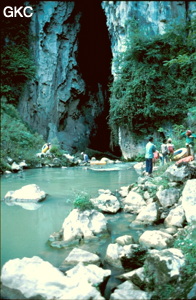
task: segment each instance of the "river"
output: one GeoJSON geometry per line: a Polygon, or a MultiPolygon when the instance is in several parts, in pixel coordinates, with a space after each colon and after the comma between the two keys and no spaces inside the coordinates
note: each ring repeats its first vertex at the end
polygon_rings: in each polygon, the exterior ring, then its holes
{"type": "MultiPolygon", "coordinates": [[[[123,163],[119,164],[111,165],[112,170],[104,169],[101,167],[97,170],[93,170],[86,167],[60,168],[45,168],[25,170],[25,172],[6,175],[1,175],[1,200],[8,191],[19,189],[23,186],[29,184],[36,184],[48,194],[46,200],[41,203],[39,208],[35,210],[28,210],[16,205],[12,206],[8,206],[3,200],[1,203],[1,266],[10,259],[37,256],[48,261],[58,268],[67,255],[66,249],[59,249],[53,248],[48,244],[48,239],[51,234],[60,230],[64,220],[73,208],[73,202],[77,194],[82,191],[88,193],[91,197],[98,196],[98,189],[109,189],[113,192],[123,186],[127,186],[136,181],[138,176],[133,167],[133,163],[123,163]]],[[[129,221],[129,215],[121,213],[114,216],[110,215],[107,216],[109,224],[112,229],[111,241],[118,236],[125,234],[131,233],[128,227],[129,221]]],[[[89,251],[95,251],[100,246],[95,244],[91,247],[87,247],[89,251]]],[[[104,253],[109,241],[105,241],[105,247],[102,248],[104,253]]]]}

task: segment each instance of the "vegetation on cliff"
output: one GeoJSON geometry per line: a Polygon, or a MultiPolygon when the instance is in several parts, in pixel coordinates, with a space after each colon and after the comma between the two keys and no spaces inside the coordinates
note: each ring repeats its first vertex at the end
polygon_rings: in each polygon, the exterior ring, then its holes
{"type": "Polygon", "coordinates": [[[180,124],[187,114],[187,110],[194,106],[195,100],[195,65],[196,60],[195,47],[195,21],[190,24],[174,26],[164,34],[155,36],[145,36],[136,29],[128,38],[126,51],[119,55],[118,62],[115,62],[118,69],[117,79],[113,83],[111,87],[110,110],[110,117],[109,124],[117,138],[117,127],[125,127],[136,135],[142,136],[153,132],[165,123],[170,122],[174,124],[180,124]]]}
{"type": "Polygon", "coordinates": [[[12,104],[8,104],[4,97],[1,102],[1,155],[0,172],[4,171],[9,168],[8,161],[8,157],[9,157],[16,162],[21,162],[21,160],[25,160],[29,165],[33,165],[38,162],[38,160],[35,155],[41,148],[44,142],[42,137],[36,133],[32,132],[28,126],[23,123],[17,110],[12,104]]]}
{"type": "Polygon", "coordinates": [[[17,18],[11,18],[9,19],[5,17],[1,19],[3,28],[1,36],[1,95],[1,155],[0,172],[10,169],[6,158],[11,157],[16,163],[24,159],[32,166],[36,161],[35,154],[44,142],[42,137],[37,134],[32,132],[22,120],[16,108],[21,93],[26,82],[34,77],[35,73],[35,66],[29,47],[29,39],[32,38],[29,34],[29,18],[21,18],[16,27],[17,18]]]}

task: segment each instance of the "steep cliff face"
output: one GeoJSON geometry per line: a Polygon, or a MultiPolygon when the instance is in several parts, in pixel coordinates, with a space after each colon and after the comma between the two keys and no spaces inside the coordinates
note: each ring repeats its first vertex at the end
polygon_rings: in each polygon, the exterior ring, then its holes
{"type": "MultiPolygon", "coordinates": [[[[139,26],[146,35],[150,35],[163,34],[166,30],[166,26],[174,22],[184,22],[188,19],[190,19],[194,16],[196,9],[196,3],[192,1],[115,1],[103,1],[102,6],[105,12],[107,20],[107,26],[109,31],[111,42],[111,47],[114,60],[113,61],[111,70],[115,81],[117,75],[116,72],[115,59],[118,53],[125,50],[126,39],[128,32],[128,28],[127,23],[133,20],[137,21],[139,26]]],[[[136,144],[131,133],[125,128],[119,128],[119,143],[122,153],[125,158],[130,158],[144,151],[145,142],[136,144]]],[[[129,31],[133,30],[129,25],[129,31]]]]}
{"type": "Polygon", "coordinates": [[[109,148],[109,132],[106,118],[108,114],[109,107],[108,100],[108,85],[111,74],[110,68],[111,56],[111,52],[106,23],[106,19],[100,4],[96,1],[91,5],[89,1],[73,2],[49,1],[51,2],[40,2],[36,7],[35,12],[30,25],[30,33],[32,37],[31,47],[37,68],[36,80],[28,84],[20,100],[19,106],[19,110],[25,121],[34,129],[43,134],[44,138],[50,141],[58,139],[64,149],[73,152],[90,147],[104,151],[109,148]],[[104,130],[105,139],[101,138],[104,130]]]}
{"type": "MultiPolygon", "coordinates": [[[[35,12],[32,18],[30,28],[32,53],[37,67],[36,79],[28,84],[19,102],[19,110],[25,121],[34,129],[43,135],[46,140],[51,141],[56,139],[61,143],[63,148],[71,152],[83,150],[88,147],[103,151],[109,150],[110,134],[108,129],[107,120],[109,109],[109,95],[108,86],[111,80],[116,77],[115,63],[111,63],[112,58],[116,58],[117,53],[124,50],[127,33],[127,23],[131,20],[137,20],[143,31],[150,35],[164,32],[166,24],[170,24],[174,20],[183,22],[194,14],[195,2],[177,1],[101,1],[97,0],[89,1],[84,0],[72,2],[62,1],[43,1],[36,5],[35,12]]],[[[122,153],[126,158],[131,157],[143,148],[142,144],[133,146],[134,142],[132,139],[131,132],[127,132],[125,128],[119,128],[119,141],[122,153]]]]}

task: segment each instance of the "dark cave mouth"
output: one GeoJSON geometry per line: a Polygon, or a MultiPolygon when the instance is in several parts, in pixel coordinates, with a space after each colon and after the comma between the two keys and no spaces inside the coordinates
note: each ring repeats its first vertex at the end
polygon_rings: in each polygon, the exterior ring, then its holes
{"type": "Polygon", "coordinates": [[[113,152],[119,157],[121,154],[117,146],[115,150],[110,148],[110,139],[111,133],[108,125],[109,107],[109,96],[110,98],[109,86],[113,77],[111,73],[111,64],[112,58],[111,43],[108,30],[106,23],[106,17],[100,1],[95,0],[93,1],[86,1],[76,2],[76,9],[79,10],[82,14],[80,22],[81,24],[81,29],[78,35],[78,54],[77,58],[78,66],[87,87],[91,91],[96,91],[98,88],[98,84],[102,86],[104,97],[104,109],[100,116],[96,118],[96,128],[92,130],[88,146],[89,148],[103,152],[113,152]]]}

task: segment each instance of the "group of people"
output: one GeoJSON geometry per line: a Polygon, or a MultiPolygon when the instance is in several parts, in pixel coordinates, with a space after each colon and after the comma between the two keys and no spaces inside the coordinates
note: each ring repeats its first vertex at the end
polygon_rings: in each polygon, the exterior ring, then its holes
{"type": "MultiPolygon", "coordinates": [[[[153,160],[159,156],[159,152],[157,151],[156,147],[153,143],[153,137],[150,137],[147,144],[146,145],[146,151],[145,155],[146,163],[146,175],[151,176],[152,176],[153,164],[153,160]],[[157,156],[154,155],[157,154],[157,156]]],[[[174,146],[172,142],[171,138],[167,139],[164,139],[161,146],[161,155],[160,157],[162,162],[162,166],[165,162],[171,161],[174,151],[174,146]]],[[[187,157],[188,156],[192,155],[194,160],[194,138],[196,138],[196,135],[191,132],[191,130],[187,130],[181,134],[181,136],[186,137],[187,157]]]]}

